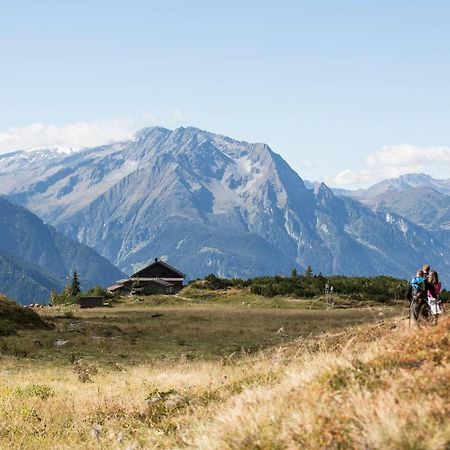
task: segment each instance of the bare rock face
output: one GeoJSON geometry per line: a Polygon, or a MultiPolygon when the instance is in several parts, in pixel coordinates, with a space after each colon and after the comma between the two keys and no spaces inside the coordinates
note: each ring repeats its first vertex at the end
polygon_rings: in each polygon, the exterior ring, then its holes
{"type": "Polygon", "coordinates": [[[243,142],[194,128],[179,128],[173,131],[162,128],[149,128],[141,131],[130,141],[88,149],[67,155],[53,151],[21,152],[0,156],[0,192],[31,209],[62,232],[93,248],[128,274],[146,264],[157,254],[193,278],[212,273],[229,277],[245,277],[276,273],[289,273],[293,267],[302,270],[310,264],[316,272],[358,275],[388,274],[408,278],[424,260],[448,273],[447,248],[435,235],[402,217],[385,211],[371,211],[368,207],[353,199],[337,196],[323,183],[307,190],[303,181],[284,160],[266,145],[243,142]]]}
{"type": "Polygon", "coordinates": [[[444,248],[450,246],[450,179],[435,179],[425,174],[410,174],[383,181],[367,189],[360,189],[356,191],[335,190],[336,194],[346,196],[358,200],[374,211],[394,213],[415,224],[428,230],[434,237],[437,245],[444,244],[444,248]]]}

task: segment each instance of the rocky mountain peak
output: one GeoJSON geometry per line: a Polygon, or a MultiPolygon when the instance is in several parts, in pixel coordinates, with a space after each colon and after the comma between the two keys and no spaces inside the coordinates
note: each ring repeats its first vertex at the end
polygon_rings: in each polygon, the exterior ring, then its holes
{"type": "Polygon", "coordinates": [[[332,201],[335,197],[335,196],[330,188],[323,182],[322,182],[314,187],[314,194],[318,200],[319,201],[323,203],[332,201]]]}
{"type": "Polygon", "coordinates": [[[281,156],[272,151],[267,144],[246,142],[192,127],[180,127],[172,131],[158,126],[139,131],[134,140],[114,145],[105,145],[49,161],[41,160],[31,165],[12,156],[2,160],[0,167],[0,192],[14,198],[69,235],[94,248],[128,273],[145,264],[156,255],[161,255],[192,277],[201,276],[213,272],[223,276],[249,276],[272,273],[289,273],[292,267],[303,268],[309,264],[322,273],[364,274],[389,273],[402,276],[406,270],[414,270],[416,259],[438,260],[444,252],[429,247],[430,237],[426,231],[408,223],[403,229],[413,230],[408,234],[386,222],[385,218],[353,200],[335,196],[329,187],[322,183],[313,190],[306,189],[302,179],[281,156]],[[3,167],[13,162],[14,169],[7,172],[3,167]]]}
{"type": "Polygon", "coordinates": [[[153,138],[156,136],[167,136],[171,132],[170,130],[163,127],[159,127],[155,126],[157,127],[147,127],[137,131],[134,137],[136,141],[140,141],[145,140],[149,138],[153,138]]]}

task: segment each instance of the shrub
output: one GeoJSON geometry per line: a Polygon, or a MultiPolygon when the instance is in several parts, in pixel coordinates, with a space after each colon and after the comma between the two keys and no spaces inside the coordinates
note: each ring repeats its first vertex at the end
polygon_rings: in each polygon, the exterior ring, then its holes
{"type": "Polygon", "coordinates": [[[445,302],[449,302],[450,300],[450,291],[443,289],[440,295],[441,300],[445,302]]]}
{"type": "Polygon", "coordinates": [[[50,386],[41,384],[29,384],[23,387],[17,387],[14,392],[17,396],[24,397],[38,397],[44,400],[54,395],[54,391],[50,386]]]}
{"type": "MultiPolygon", "coordinates": [[[[247,280],[219,278],[212,274],[207,276],[203,282],[196,282],[196,286],[206,289],[226,289],[230,287],[249,287],[253,294],[269,297],[280,296],[292,296],[298,298],[311,298],[324,294],[325,285],[328,281],[329,286],[333,286],[333,293],[343,296],[355,301],[370,300],[383,303],[392,300],[405,298],[408,285],[407,281],[386,276],[368,277],[355,277],[337,276],[325,277],[321,274],[313,276],[309,270],[307,275],[299,275],[294,269],[290,276],[275,276],[257,277],[247,280]]],[[[450,293],[443,291],[443,299],[450,298],[450,293]]]]}
{"type": "Polygon", "coordinates": [[[237,287],[242,288],[248,286],[248,282],[241,279],[230,279],[220,278],[213,274],[208,274],[210,275],[206,276],[203,283],[199,283],[198,280],[193,283],[196,287],[201,288],[215,290],[220,290],[227,289],[231,287],[237,287]]]}

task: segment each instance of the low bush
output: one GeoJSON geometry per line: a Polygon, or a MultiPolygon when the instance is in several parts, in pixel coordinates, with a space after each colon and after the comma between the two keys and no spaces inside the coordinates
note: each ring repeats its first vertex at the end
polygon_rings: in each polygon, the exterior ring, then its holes
{"type": "Polygon", "coordinates": [[[188,284],[198,289],[219,290],[227,289],[232,287],[239,288],[243,288],[249,286],[251,280],[245,280],[236,278],[232,279],[220,278],[213,274],[210,274],[202,280],[198,279],[197,280],[193,280],[188,284]]]}
{"type": "Polygon", "coordinates": [[[14,394],[20,397],[37,397],[43,400],[46,400],[54,395],[54,391],[50,386],[42,384],[28,384],[22,387],[18,387],[14,390],[14,394]]]}
{"type": "Polygon", "coordinates": [[[333,289],[327,293],[336,294],[356,301],[363,300],[370,300],[378,302],[386,302],[405,298],[408,285],[407,281],[386,276],[368,277],[357,277],[335,276],[326,277],[321,274],[317,275],[299,275],[294,270],[290,276],[277,276],[256,277],[248,280],[220,278],[212,274],[207,276],[204,280],[197,280],[191,284],[199,289],[222,290],[232,288],[244,288],[249,287],[252,293],[266,297],[285,296],[297,298],[311,298],[320,296],[324,294],[326,285],[333,289]]]}
{"type": "Polygon", "coordinates": [[[81,291],[75,295],[72,295],[69,290],[66,289],[62,292],[58,294],[55,289],[51,291],[50,298],[50,303],[54,305],[63,305],[78,304],[80,297],[87,296],[98,296],[103,297],[106,299],[112,299],[116,298],[118,294],[112,294],[105,289],[99,286],[95,287],[85,291],[81,291]]]}

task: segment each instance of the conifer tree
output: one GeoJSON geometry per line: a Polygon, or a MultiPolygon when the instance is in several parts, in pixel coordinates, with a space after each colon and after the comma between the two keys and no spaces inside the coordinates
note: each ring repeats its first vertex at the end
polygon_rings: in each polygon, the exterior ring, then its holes
{"type": "Polygon", "coordinates": [[[57,292],[55,288],[52,288],[50,293],[50,297],[49,302],[53,305],[58,303],[58,296],[57,292]]]}
{"type": "Polygon", "coordinates": [[[75,270],[73,273],[73,275],[72,282],[70,288],[70,294],[71,296],[75,296],[81,292],[79,278],[78,279],[78,274],[75,270]]]}
{"type": "Polygon", "coordinates": [[[308,265],[305,271],[305,276],[310,277],[314,276],[313,275],[313,270],[311,266],[312,265],[308,265]]]}

